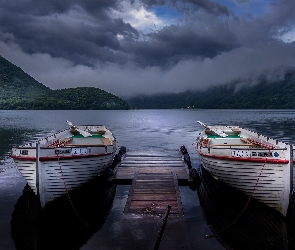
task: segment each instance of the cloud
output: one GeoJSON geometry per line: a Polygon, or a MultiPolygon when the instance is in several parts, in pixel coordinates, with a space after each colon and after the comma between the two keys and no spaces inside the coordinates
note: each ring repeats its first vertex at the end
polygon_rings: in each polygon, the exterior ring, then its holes
{"type": "Polygon", "coordinates": [[[219,22],[217,22],[210,17],[204,17],[204,22],[195,23],[191,22],[181,25],[172,25],[164,27],[163,29],[156,32],[150,33],[145,41],[122,41],[122,49],[128,54],[132,56],[137,63],[143,66],[156,66],[163,67],[172,66],[183,60],[202,58],[212,58],[224,52],[229,51],[240,46],[238,41],[236,35],[229,30],[228,24],[219,22]],[[211,24],[206,26],[202,25],[207,22],[211,24]]]}
{"type": "Polygon", "coordinates": [[[166,1],[162,0],[141,0],[141,1],[144,5],[148,7],[157,6],[161,6],[167,4],[169,4],[180,10],[190,11],[189,12],[197,10],[203,10],[207,12],[208,13],[225,15],[229,15],[230,13],[227,7],[216,2],[211,0],[179,0],[181,1],[170,0],[166,1]]]}
{"type": "Polygon", "coordinates": [[[121,3],[121,9],[118,10],[114,9],[112,11],[112,16],[115,18],[123,18],[121,19],[125,21],[124,22],[128,23],[133,27],[139,30],[143,33],[148,33],[156,29],[162,28],[163,27],[168,24],[169,24],[167,20],[160,18],[153,12],[148,10],[141,4],[137,3],[132,3],[127,1],[121,3]]]}
{"type": "MultiPolygon", "coordinates": [[[[57,12],[53,15],[51,12],[47,15],[40,16],[37,10],[38,14],[29,14],[25,16],[22,14],[5,12],[4,10],[0,11],[0,21],[7,22],[7,25],[0,26],[3,33],[10,33],[14,34],[16,42],[20,45],[23,51],[29,54],[36,53],[47,53],[55,57],[63,57],[78,63],[90,65],[98,60],[103,61],[111,61],[115,60],[113,50],[117,51],[119,59],[122,55],[119,49],[120,45],[117,35],[121,33],[125,37],[138,37],[138,31],[129,24],[118,18],[111,18],[106,15],[93,15],[86,11],[81,7],[90,8],[90,1],[83,2],[82,6],[74,6],[70,9],[68,5],[58,8],[59,11],[64,10],[64,13],[57,12]]],[[[57,8],[53,3],[53,7],[57,8]]],[[[49,1],[42,1],[48,3],[49,1]]],[[[100,9],[97,7],[94,9],[100,9]]]]}
{"type": "Polygon", "coordinates": [[[237,3],[246,3],[250,0],[233,0],[237,3]]]}
{"type": "MultiPolygon", "coordinates": [[[[274,1],[260,8],[268,8],[266,13],[263,9],[257,17],[239,15],[232,6],[222,4],[222,1],[193,0],[172,1],[156,0],[116,1],[74,0],[6,1],[0,0],[0,54],[42,83],[53,89],[83,86],[92,86],[100,88],[120,96],[126,96],[142,93],[151,94],[161,92],[180,92],[189,89],[201,89],[228,82],[236,78],[243,78],[286,67],[294,67],[295,45],[294,40],[295,2],[290,0],[274,1]]],[[[249,8],[256,2],[250,1],[237,1],[237,6],[247,4],[249,8]]]]}

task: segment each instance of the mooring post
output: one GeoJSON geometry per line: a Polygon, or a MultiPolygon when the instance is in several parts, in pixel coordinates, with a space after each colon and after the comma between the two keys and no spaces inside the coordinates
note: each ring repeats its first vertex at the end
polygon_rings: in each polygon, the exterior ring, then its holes
{"type": "Polygon", "coordinates": [[[169,204],[166,212],[165,215],[165,216],[163,220],[163,221],[162,225],[158,234],[157,241],[154,247],[154,250],[158,250],[162,237],[166,224],[169,213],[170,213],[171,207],[169,204]]]}

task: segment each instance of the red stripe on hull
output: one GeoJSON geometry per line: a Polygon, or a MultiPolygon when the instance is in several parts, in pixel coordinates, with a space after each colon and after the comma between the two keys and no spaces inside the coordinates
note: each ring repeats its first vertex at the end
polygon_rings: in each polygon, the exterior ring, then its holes
{"type": "MultiPolygon", "coordinates": [[[[67,156],[57,156],[41,157],[40,156],[39,161],[43,162],[46,161],[56,161],[60,160],[75,159],[85,158],[96,157],[100,157],[113,154],[115,152],[112,152],[103,154],[83,155],[67,156]]],[[[12,155],[11,158],[19,160],[30,161],[36,161],[36,157],[30,157],[16,156],[12,155]]]]}

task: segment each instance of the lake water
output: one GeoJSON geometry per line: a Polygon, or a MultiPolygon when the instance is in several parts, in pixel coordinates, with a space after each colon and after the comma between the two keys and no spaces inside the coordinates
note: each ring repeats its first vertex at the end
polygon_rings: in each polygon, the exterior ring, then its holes
{"type": "MultiPolygon", "coordinates": [[[[130,186],[126,185],[102,187],[93,182],[90,187],[79,199],[78,203],[79,209],[90,225],[86,227],[66,204],[62,201],[46,214],[41,214],[36,204],[35,197],[9,157],[12,146],[40,138],[67,128],[66,119],[75,124],[99,124],[106,125],[115,135],[120,146],[124,146],[129,150],[172,150],[179,149],[183,144],[187,148],[194,168],[199,169],[199,159],[192,145],[202,128],[197,123],[197,119],[208,125],[222,124],[227,125],[238,125],[279,140],[291,143],[295,143],[295,110],[128,110],[126,111],[0,111],[0,136],[1,140],[0,155],[0,249],[6,250],[15,249],[90,249],[150,249],[156,239],[151,239],[143,227],[139,228],[136,220],[127,220],[123,213],[130,186]]],[[[252,200],[240,220],[217,237],[207,238],[231,223],[243,208],[247,200],[243,195],[211,179],[206,173],[201,171],[203,180],[199,187],[180,186],[180,192],[191,249],[294,249],[294,223],[293,219],[284,220],[276,213],[252,200]]]]}

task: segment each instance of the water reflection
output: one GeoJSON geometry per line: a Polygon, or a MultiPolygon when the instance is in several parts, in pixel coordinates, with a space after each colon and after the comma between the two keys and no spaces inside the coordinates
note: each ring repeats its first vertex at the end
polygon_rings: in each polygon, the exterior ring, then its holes
{"type": "Polygon", "coordinates": [[[285,117],[285,119],[280,119],[277,117],[272,117],[274,118],[269,118],[263,121],[258,122],[254,124],[248,124],[247,128],[252,129],[262,134],[273,138],[276,139],[290,143],[295,143],[295,133],[294,135],[295,128],[295,124],[293,119],[290,119],[285,117]]]}
{"type": "Polygon", "coordinates": [[[294,238],[294,226],[293,217],[284,218],[278,213],[264,205],[252,199],[242,214],[235,223],[232,224],[244,209],[249,197],[236,190],[225,185],[219,181],[214,179],[205,169],[201,167],[201,177],[202,181],[198,189],[198,193],[201,206],[204,212],[205,217],[213,232],[207,240],[212,236],[217,238],[226,249],[236,249],[240,250],[245,249],[294,249],[294,243],[292,239],[294,238]]]}
{"type": "Polygon", "coordinates": [[[18,145],[37,140],[48,134],[48,131],[37,130],[37,129],[18,128],[11,126],[0,126],[0,136],[1,140],[0,155],[0,173],[6,170],[6,169],[11,166],[8,166],[11,161],[12,163],[12,159],[10,158],[11,152],[12,147],[18,145]]]}
{"type": "Polygon", "coordinates": [[[70,200],[65,196],[53,202],[42,210],[39,201],[27,184],[25,187],[22,196],[18,199],[13,212],[11,223],[11,235],[15,243],[16,249],[28,250],[47,249],[80,249],[88,240],[92,235],[101,229],[111,209],[116,191],[116,186],[105,183],[99,177],[92,181],[70,192],[70,200]],[[72,207],[71,201],[74,207],[72,207]]]}
{"type": "Polygon", "coordinates": [[[24,142],[24,141],[30,133],[32,131],[28,130],[22,130],[11,128],[5,127],[1,127],[0,130],[1,145],[0,150],[0,156],[8,156],[9,152],[11,151],[12,145],[17,143],[20,144],[24,142]]]}

